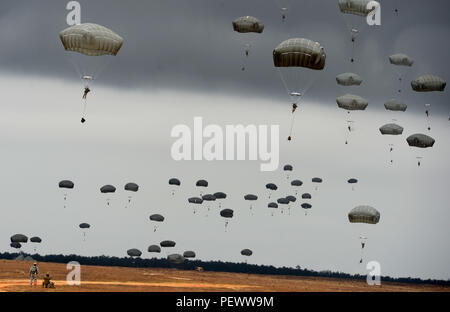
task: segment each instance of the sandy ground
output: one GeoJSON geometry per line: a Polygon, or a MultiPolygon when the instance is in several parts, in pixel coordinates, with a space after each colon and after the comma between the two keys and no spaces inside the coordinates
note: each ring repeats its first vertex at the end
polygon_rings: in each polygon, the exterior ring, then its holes
{"type": "Polygon", "coordinates": [[[245,274],[235,273],[205,272],[187,271],[172,269],[107,267],[97,266],[81,266],[81,286],[70,286],[66,284],[66,276],[68,272],[65,264],[47,263],[38,263],[40,272],[37,287],[30,287],[28,273],[33,262],[0,260],[0,292],[22,292],[26,291],[39,292],[43,291],[50,292],[125,292],[129,291],[136,292],[188,292],[192,291],[201,292],[231,292],[235,291],[246,292],[252,291],[259,292],[321,292],[325,291],[338,292],[390,292],[394,291],[411,292],[450,292],[450,287],[391,283],[384,283],[380,286],[368,286],[364,281],[359,281],[336,279],[245,274]],[[42,287],[42,278],[45,273],[50,273],[56,285],[56,289],[46,289],[42,287]]]}

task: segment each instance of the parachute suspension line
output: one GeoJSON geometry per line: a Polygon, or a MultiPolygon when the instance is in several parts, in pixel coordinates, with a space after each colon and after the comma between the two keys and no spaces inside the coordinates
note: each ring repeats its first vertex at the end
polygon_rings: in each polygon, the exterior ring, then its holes
{"type": "MultiPolygon", "coordinates": [[[[295,119],[296,114],[294,112],[292,115],[290,129],[289,134],[288,141],[291,141],[293,132],[293,130],[295,119]]],[[[288,178],[289,180],[289,177],[288,178]]]]}

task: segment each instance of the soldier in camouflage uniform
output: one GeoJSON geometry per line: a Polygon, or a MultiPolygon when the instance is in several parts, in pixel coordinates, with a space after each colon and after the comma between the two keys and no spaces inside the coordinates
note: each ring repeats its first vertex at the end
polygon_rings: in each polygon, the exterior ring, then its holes
{"type": "Polygon", "coordinates": [[[37,281],[38,269],[36,261],[30,269],[30,286],[33,286],[33,280],[35,286],[37,285],[37,281]]]}

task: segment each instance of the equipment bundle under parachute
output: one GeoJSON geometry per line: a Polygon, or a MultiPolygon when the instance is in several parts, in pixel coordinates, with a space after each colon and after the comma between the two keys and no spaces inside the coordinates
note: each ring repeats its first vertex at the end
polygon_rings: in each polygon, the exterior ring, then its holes
{"type": "Polygon", "coordinates": [[[303,38],[293,38],[282,42],[273,50],[273,58],[274,66],[278,69],[281,79],[292,102],[292,118],[288,140],[292,140],[292,134],[294,122],[295,112],[301,99],[309,89],[313,83],[318,73],[323,70],[325,66],[326,56],[324,49],[318,42],[303,38]]]}
{"type": "Polygon", "coordinates": [[[72,26],[60,32],[59,37],[66,51],[70,53],[70,56],[79,76],[84,83],[83,108],[83,113],[81,122],[84,123],[85,119],[87,100],[87,95],[90,91],[90,85],[93,80],[97,79],[101,72],[106,66],[110,56],[116,56],[123,45],[123,38],[111,30],[101,25],[90,23],[86,23],[72,26]]]}

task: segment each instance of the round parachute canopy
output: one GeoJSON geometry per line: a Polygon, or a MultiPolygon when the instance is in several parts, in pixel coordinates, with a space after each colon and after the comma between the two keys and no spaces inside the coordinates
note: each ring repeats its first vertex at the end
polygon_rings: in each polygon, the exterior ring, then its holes
{"type": "Polygon", "coordinates": [[[382,135],[402,135],[404,128],[396,124],[392,123],[391,124],[387,124],[383,126],[379,129],[382,135]]]}
{"type": "Polygon", "coordinates": [[[42,239],[41,238],[36,236],[37,237],[34,237],[30,238],[30,242],[37,243],[41,243],[42,241],[42,239]]]}
{"type": "Polygon", "coordinates": [[[160,244],[161,247],[175,247],[176,243],[174,241],[168,240],[164,240],[166,241],[162,241],[160,244]]]}
{"type": "Polygon", "coordinates": [[[286,199],[290,202],[296,202],[296,200],[297,200],[295,196],[287,196],[286,199]]]}
{"type": "Polygon", "coordinates": [[[10,245],[10,247],[17,249],[19,249],[23,246],[18,242],[11,242],[10,245]]]}
{"type": "Polygon", "coordinates": [[[278,204],[273,202],[268,204],[268,208],[272,208],[277,209],[278,208],[278,204]]]}
{"type": "Polygon", "coordinates": [[[100,188],[101,193],[113,193],[117,190],[116,189],[114,186],[110,185],[106,185],[100,188]]]}
{"type": "Polygon", "coordinates": [[[208,182],[205,180],[199,180],[196,182],[196,186],[199,187],[208,187],[208,182]]]}
{"type": "Polygon", "coordinates": [[[399,100],[395,99],[388,100],[384,105],[386,109],[386,110],[395,111],[400,111],[405,112],[407,108],[407,104],[399,100]]]}
{"type": "Polygon", "coordinates": [[[206,194],[202,196],[202,199],[205,201],[215,201],[216,199],[216,197],[214,195],[210,194],[206,194]]]}
{"type": "Polygon", "coordinates": [[[280,204],[289,204],[289,200],[285,198],[279,198],[278,200],[277,198],[277,203],[280,204]]]}
{"type": "Polygon", "coordinates": [[[380,214],[375,208],[368,206],[363,205],[361,206],[356,207],[349,212],[348,217],[350,222],[353,223],[359,223],[376,224],[378,223],[380,218],[380,214]]]}
{"type": "Polygon", "coordinates": [[[302,199],[311,199],[312,198],[311,194],[307,193],[303,193],[305,194],[302,194],[302,199]]]}
{"type": "Polygon", "coordinates": [[[180,180],[176,178],[171,178],[169,181],[169,185],[173,185],[180,186],[181,184],[180,180]]]}
{"type": "Polygon", "coordinates": [[[354,184],[358,183],[358,180],[354,178],[352,178],[348,180],[349,185],[350,184],[354,184]]]}
{"type": "Polygon", "coordinates": [[[195,258],[196,256],[196,255],[194,251],[186,251],[183,253],[183,257],[186,258],[195,258]]]}
{"type": "Polygon", "coordinates": [[[225,193],[221,192],[217,192],[213,194],[216,199],[225,199],[227,196],[225,193]]]}
{"type": "Polygon", "coordinates": [[[59,188],[63,188],[72,189],[74,188],[74,183],[72,181],[68,180],[64,180],[59,182],[59,188]]]}
{"type": "Polygon", "coordinates": [[[285,165],[283,168],[284,171],[292,171],[293,170],[293,166],[289,165],[285,165]]]}
{"type": "Polygon", "coordinates": [[[231,209],[222,209],[224,210],[220,211],[220,215],[225,218],[232,218],[234,213],[235,212],[231,209]]]}
{"type": "Polygon", "coordinates": [[[359,96],[351,94],[347,94],[345,95],[337,98],[336,101],[339,107],[343,109],[345,109],[349,111],[358,110],[364,110],[366,109],[368,105],[368,101],[365,99],[359,96]]]}
{"type": "Polygon", "coordinates": [[[168,261],[175,264],[182,264],[184,261],[185,260],[183,256],[179,254],[172,254],[167,257],[167,259],[168,261]]]}
{"type": "Polygon", "coordinates": [[[424,134],[413,134],[407,138],[407,142],[409,146],[413,147],[426,148],[433,147],[435,141],[436,140],[431,137],[424,134]]]}
{"type": "Polygon", "coordinates": [[[358,75],[354,73],[343,73],[336,76],[336,80],[339,85],[346,86],[357,86],[361,85],[362,81],[363,81],[361,77],[358,75]]]}
{"type": "Polygon", "coordinates": [[[241,255],[246,256],[250,256],[254,253],[249,249],[244,249],[241,251],[241,255]]]}
{"type": "Polygon", "coordinates": [[[234,31],[241,33],[262,33],[264,29],[264,24],[258,19],[254,17],[250,16],[242,16],[244,17],[240,17],[233,21],[233,27],[234,31]]]}
{"type": "Polygon", "coordinates": [[[90,56],[113,55],[117,55],[123,44],[123,38],[111,30],[101,25],[90,23],[81,24],[72,26],[62,31],[59,35],[62,43],[66,51],[72,51],[81,53],[90,56]]]}
{"type": "Polygon", "coordinates": [[[312,179],[312,182],[315,183],[321,183],[324,181],[320,178],[316,177],[312,179]]]}
{"type": "Polygon", "coordinates": [[[27,243],[28,241],[28,237],[22,234],[16,234],[12,236],[11,235],[10,239],[12,243],[27,243]]]}
{"type": "Polygon", "coordinates": [[[278,189],[278,187],[273,183],[270,183],[266,184],[266,189],[268,189],[274,191],[278,189]]]}
{"type": "Polygon", "coordinates": [[[442,79],[437,76],[431,75],[423,75],[416,79],[411,82],[412,89],[417,92],[421,92],[444,91],[444,90],[446,86],[446,82],[442,79]]]}
{"type": "Polygon", "coordinates": [[[201,204],[203,203],[203,199],[198,197],[192,197],[188,199],[189,204],[190,203],[197,204],[201,204]]]}
{"type": "Polygon", "coordinates": [[[134,248],[132,249],[127,250],[127,254],[131,257],[139,257],[143,254],[142,253],[139,249],[134,248]]]}
{"type": "Polygon", "coordinates": [[[399,66],[406,66],[410,67],[414,64],[414,60],[407,55],[402,53],[398,53],[400,54],[395,54],[390,56],[389,59],[391,64],[399,66]]]}
{"type": "Polygon", "coordinates": [[[302,186],[303,184],[303,182],[299,180],[294,180],[291,182],[291,186],[302,186]]]}
{"type": "Polygon", "coordinates": [[[148,252],[155,253],[159,253],[161,252],[161,248],[157,245],[150,245],[148,248],[148,252]]]}
{"type": "Polygon", "coordinates": [[[312,207],[312,205],[308,203],[304,203],[300,206],[304,209],[311,209],[312,207]]]}
{"type": "Polygon", "coordinates": [[[325,68],[326,55],[322,46],[317,42],[302,38],[294,38],[281,42],[273,51],[273,59],[275,67],[302,67],[317,70],[321,70],[325,68]]]}
{"type": "Polygon", "coordinates": [[[340,11],[344,14],[348,14],[357,15],[362,17],[366,17],[371,13],[372,9],[368,9],[367,6],[373,0],[339,0],[338,4],[339,6],[340,11]]]}
{"type": "Polygon", "coordinates": [[[127,191],[137,192],[139,188],[139,186],[135,183],[127,183],[124,188],[127,191]]]}
{"type": "Polygon", "coordinates": [[[150,216],[150,220],[152,221],[159,222],[163,222],[165,218],[161,215],[159,214],[154,214],[150,216]]]}
{"type": "Polygon", "coordinates": [[[89,229],[90,228],[90,224],[86,223],[82,223],[78,226],[82,229],[89,229]]]}
{"type": "Polygon", "coordinates": [[[248,194],[244,196],[244,199],[250,201],[254,201],[258,199],[259,198],[255,195],[251,194],[248,194]]]}

